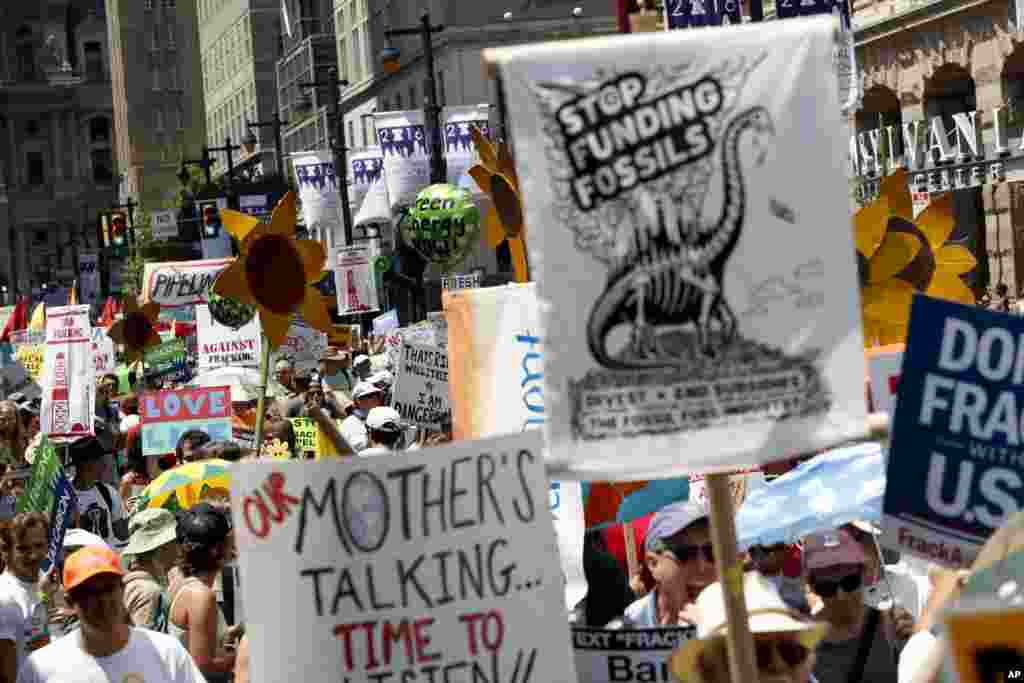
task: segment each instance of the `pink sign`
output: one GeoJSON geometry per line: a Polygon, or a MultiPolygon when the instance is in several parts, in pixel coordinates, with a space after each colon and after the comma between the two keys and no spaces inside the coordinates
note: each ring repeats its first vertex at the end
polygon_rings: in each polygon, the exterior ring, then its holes
{"type": "Polygon", "coordinates": [[[145,424],[231,417],[232,411],[229,387],[225,387],[176,389],[144,394],[141,410],[141,423],[145,424]]]}

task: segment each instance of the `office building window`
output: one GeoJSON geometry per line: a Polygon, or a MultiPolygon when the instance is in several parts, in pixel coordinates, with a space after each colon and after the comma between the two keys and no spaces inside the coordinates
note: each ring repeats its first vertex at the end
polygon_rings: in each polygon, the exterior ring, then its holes
{"type": "Polygon", "coordinates": [[[417,108],[417,91],[416,86],[414,83],[409,86],[409,108],[417,108]]]}
{"type": "Polygon", "coordinates": [[[437,106],[445,106],[446,102],[445,87],[445,82],[443,72],[438,72],[436,80],[436,86],[438,101],[437,106]]]}
{"type": "Polygon", "coordinates": [[[176,8],[176,0],[163,0],[163,7],[166,9],[172,9],[176,8]]]}
{"type": "Polygon", "coordinates": [[[154,0],[144,0],[144,9],[148,11],[149,11],[153,10],[154,6],[154,0]]]}
{"type": "Polygon", "coordinates": [[[102,47],[99,42],[87,42],[84,46],[85,70],[86,78],[91,81],[100,80],[105,80],[105,68],[102,47]]]}
{"type": "Polygon", "coordinates": [[[114,177],[111,149],[98,149],[91,152],[92,172],[94,181],[100,183],[110,183],[114,177]]]}
{"type": "Polygon", "coordinates": [[[43,153],[32,151],[27,153],[26,157],[27,163],[27,181],[30,186],[42,186],[45,182],[45,175],[43,153]]]}
{"type": "Polygon", "coordinates": [[[402,104],[402,97],[400,92],[395,94],[395,110],[401,110],[403,105],[402,104]]]}
{"type": "Polygon", "coordinates": [[[35,49],[31,30],[27,27],[21,27],[16,34],[16,57],[17,75],[20,80],[34,80],[36,76],[35,49]]]}
{"type": "Polygon", "coordinates": [[[90,141],[93,143],[107,143],[110,139],[110,119],[100,116],[90,120],[90,141]]]}
{"type": "Polygon", "coordinates": [[[154,130],[159,131],[163,131],[165,128],[165,116],[163,110],[158,107],[154,109],[154,130]]]}

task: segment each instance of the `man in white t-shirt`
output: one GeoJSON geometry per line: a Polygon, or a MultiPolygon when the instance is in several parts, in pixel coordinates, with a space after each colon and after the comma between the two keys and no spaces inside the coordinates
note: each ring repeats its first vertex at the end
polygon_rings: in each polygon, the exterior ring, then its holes
{"type": "Polygon", "coordinates": [[[67,603],[79,619],[80,629],[33,653],[19,672],[16,683],[205,683],[205,679],[182,644],[171,636],[130,626],[125,612],[122,579],[124,573],[117,555],[113,550],[100,546],[87,546],[66,559],[63,575],[67,603]]]}
{"type": "Polygon", "coordinates": [[[127,541],[127,517],[123,503],[117,490],[99,480],[102,473],[105,450],[100,441],[90,436],[71,443],[69,450],[70,456],[76,472],[73,484],[77,495],[79,518],[76,526],[96,535],[113,547],[123,547],[127,541]]]}
{"type": "Polygon", "coordinates": [[[365,422],[370,411],[375,408],[383,406],[384,392],[377,387],[367,382],[359,382],[353,390],[352,396],[355,404],[354,412],[343,420],[340,427],[340,432],[352,449],[357,453],[361,452],[368,447],[368,434],[365,422]]]}

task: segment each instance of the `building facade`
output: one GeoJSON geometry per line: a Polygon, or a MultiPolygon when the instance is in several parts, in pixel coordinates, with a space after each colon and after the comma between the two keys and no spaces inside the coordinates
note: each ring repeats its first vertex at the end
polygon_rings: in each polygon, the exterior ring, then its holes
{"type": "MultiPolygon", "coordinates": [[[[276,66],[278,106],[281,119],[288,122],[283,132],[283,147],[286,154],[327,148],[329,139],[328,102],[330,95],[326,87],[307,88],[302,85],[327,80],[329,68],[336,66],[334,13],[331,0],[286,0],[283,6],[288,17],[282,39],[284,53],[276,66]]],[[[345,74],[339,73],[339,80],[346,80],[345,74]]]]}
{"type": "MultiPolygon", "coordinates": [[[[275,63],[282,53],[281,34],[282,17],[280,0],[198,0],[198,12],[202,77],[206,122],[206,143],[211,148],[224,147],[229,138],[234,147],[249,136],[246,121],[270,121],[277,107],[275,63]]],[[[265,130],[256,133],[261,143],[251,153],[241,150],[234,150],[233,161],[255,167],[265,173],[271,172],[274,167],[272,136],[265,130]]],[[[213,154],[215,160],[214,175],[223,175],[227,170],[227,151],[213,154]]]]}
{"type": "MultiPolygon", "coordinates": [[[[1013,158],[1021,156],[1024,134],[1024,27],[1013,3],[1006,0],[963,1],[891,0],[855,0],[854,11],[858,62],[863,78],[863,102],[855,122],[858,133],[891,126],[897,131],[920,120],[930,134],[936,119],[954,147],[965,143],[963,132],[975,126],[980,136],[980,155],[988,159],[1001,159],[1006,183],[990,177],[982,186],[953,191],[957,227],[952,238],[971,248],[980,263],[977,269],[965,277],[978,296],[998,292],[1003,284],[1012,299],[1024,295],[1024,188],[1015,181],[1024,180],[1024,167],[1013,158]],[[997,147],[1006,145],[1008,152],[1000,158],[997,147]]],[[[904,145],[899,135],[894,145],[899,153],[904,145]]]]}
{"type": "Polygon", "coordinates": [[[114,123],[105,4],[96,0],[45,0],[33,2],[5,2],[0,7],[0,226],[0,298],[10,302],[15,293],[25,294],[44,285],[69,284],[74,280],[77,256],[82,250],[97,250],[97,214],[116,201],[118,171],[114,161],[114,123]]]}
{"type": "Polygon", "coordinates": [[[196,0],[107,0],[107,18],[112,69],[111,77],[114,95],[116,156],[122,175],[120,191],[122,203],[130,197],[146,209],[162,208],[174,200],[179,188],[178,173],[182,159],[198,157],[206,140],[205,106],[202,89],[197,86],[202,78],[196,0]]]}

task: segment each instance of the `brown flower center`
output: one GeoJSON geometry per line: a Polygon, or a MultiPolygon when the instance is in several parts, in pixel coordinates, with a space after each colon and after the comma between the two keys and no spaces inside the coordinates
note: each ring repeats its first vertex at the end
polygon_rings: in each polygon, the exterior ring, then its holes
{"type": "Polygon", "coordinates": [[[136,349],[143,348],[152,331],[152,326],[149,321],[143,313],[137,312],[126,316],[124,323],[124,342],[127,347],[136,349]]]}
{"type": "Polygon", "coordinates": [[[306,285],[302,260],[288,238],[277,235],[267,235],[258,239],[250,248],[246,259],[245,274],[249,288],[259,303],[274,313],[283,314],[291,313],[304,298],[306,285]]]}

